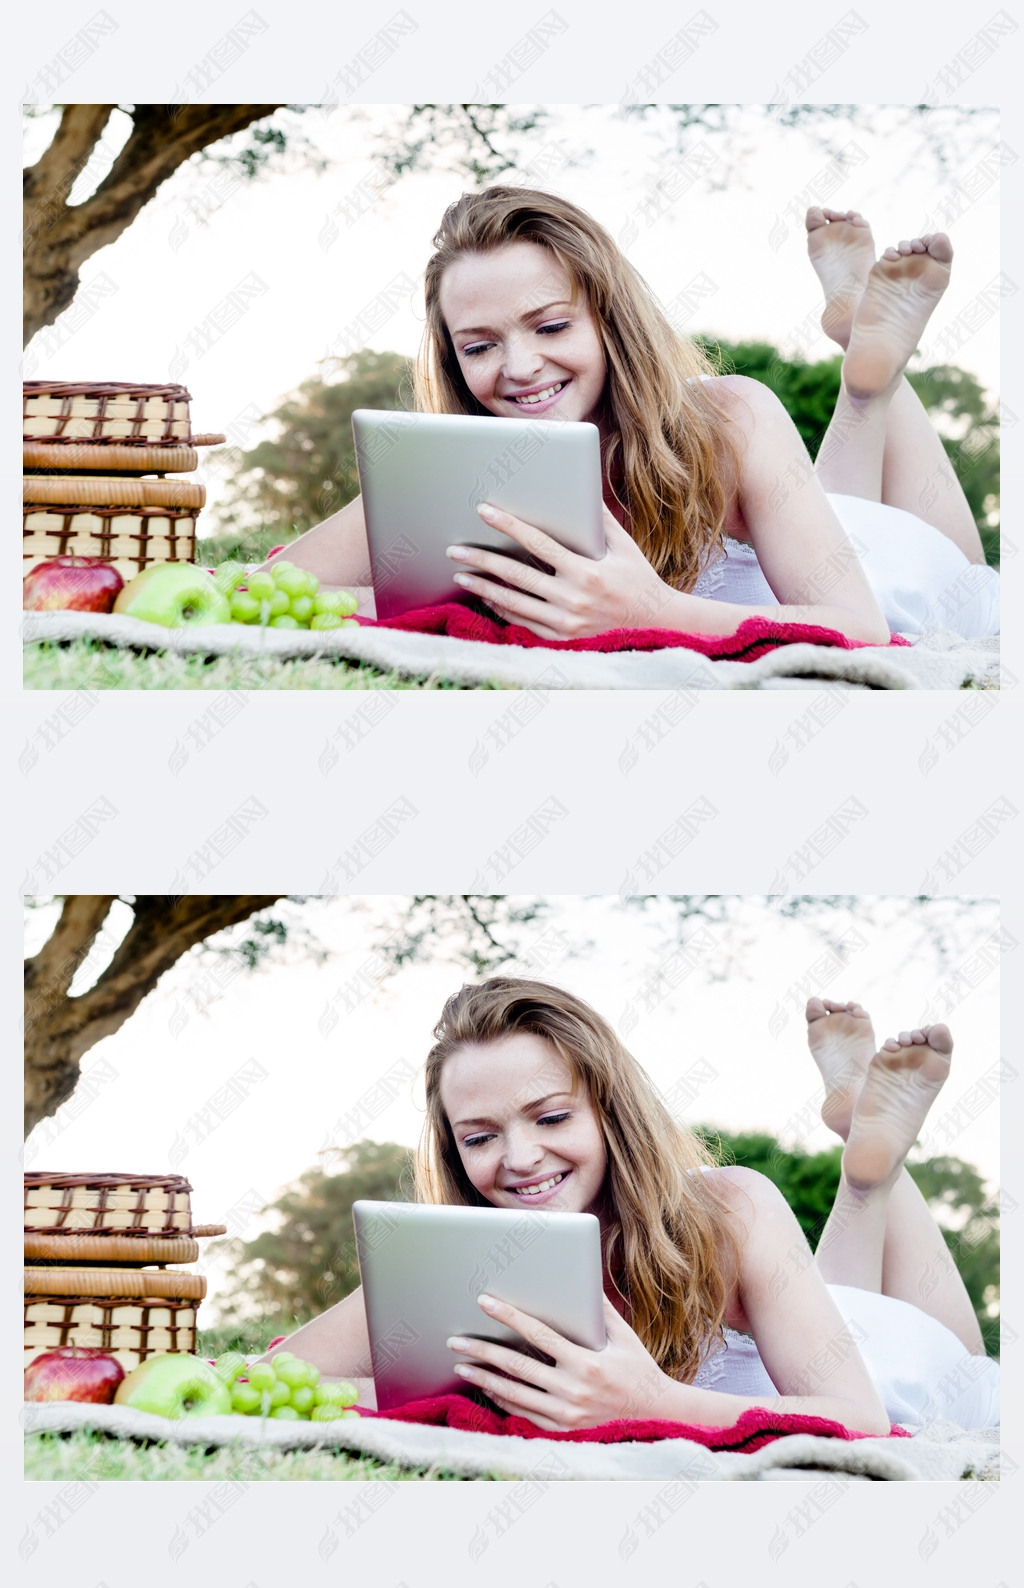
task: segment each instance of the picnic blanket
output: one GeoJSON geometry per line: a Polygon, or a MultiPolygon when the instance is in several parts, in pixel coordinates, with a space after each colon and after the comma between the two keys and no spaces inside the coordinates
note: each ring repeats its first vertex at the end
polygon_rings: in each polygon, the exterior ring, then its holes
{"type": "MultiPolygon", "coordinates": [[[[756,637],[768,646],[752,659],[741,660],[727,649],[730,641],[746,652],[745,624],[727,641],[700,637],[704,649],[691,649],[695,636],[671,636],[672,644],[652,649],[567,649],[562,645],[520,644],[372,624],[322,633],[254,628],[235,624],[173,630],[121,615],[68,612],[24,612],[22,633],[25,643],[90,639],[121,647],[189,655],[251,657],[256,676],[261,659],[340,658],[413,677],[442,678],[452,683],[545,689],[769,689],[776,688],[951,689],[998,686],[998,640],[969,640],[945,631],[928,634],[915,643],[877,647],[817,642],[806,637],[793,638],[792,626],[747,619],[777,632],[756,637]]],[[[819,637],[830,632],[800,628],[819,637]]]]}
{"type": "Polygon", "coordinates": [[[579,1442],[536,1433],[533,1437],[376,1415],[320,1424],[224,1416],[174,1421],[126,1407],[65,1403],[25,1403],[21,1417],[26,1434],[92,1429],[126,1438],[258,1453],[262,1449],[338,1449],[415,1469],[439,1469],[466,1477],[491,1475],[510,1480],[648,1480],[655,1479],[728,1480],[807,1479],[811,1473],[840,1479],[940,1480],[999,1476],[999,1430],[965,1430],[951,1423],[930,1424],[910,1438],[848,1438],[805,1432],[783,1433],[751,1452],[726,1447],[736,1430],[715,1430],[724,1447],[715,1449],[694,1438],[678,1437],[579,1442]]]}

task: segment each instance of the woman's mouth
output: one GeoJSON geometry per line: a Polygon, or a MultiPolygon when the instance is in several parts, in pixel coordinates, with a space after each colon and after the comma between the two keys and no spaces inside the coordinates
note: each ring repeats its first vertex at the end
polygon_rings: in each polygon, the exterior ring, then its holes
{"type": "Polygon", "coordinates": [[[538,391],[520,396],[510,394],[507,399],[519,408],[535,410],[540,409],[554,402],[563,390],[570,383],[567,379],[551,383],[538,391]]]}
{"type": "Polygon", "coordinates": [[[533,1200],[545,1197],[563,1182],[571,1171],[563,1171],[545,1179],[523,1187],[508,1187],[510,1191],[519,1198],[525,1200],[533,1200]]]}

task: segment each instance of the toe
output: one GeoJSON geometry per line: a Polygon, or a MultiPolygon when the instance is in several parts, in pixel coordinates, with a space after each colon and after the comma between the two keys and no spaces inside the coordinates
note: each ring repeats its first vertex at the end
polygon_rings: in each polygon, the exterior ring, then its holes
{"type": "Polygon", "coordinates": [[[826,224],[827,220],[832,217],[819,206],[813,206],[807,210],[805,218],[805,226],[808,231],[815,230],[826,224]]]}
{"type": "Polygon", "coordinates": [[[805,1017],[809,1024],[821,1018],[830,1012],[825,1003],[819,998],[813,997],[808,1000],[805,1011],[805,1017]]]}

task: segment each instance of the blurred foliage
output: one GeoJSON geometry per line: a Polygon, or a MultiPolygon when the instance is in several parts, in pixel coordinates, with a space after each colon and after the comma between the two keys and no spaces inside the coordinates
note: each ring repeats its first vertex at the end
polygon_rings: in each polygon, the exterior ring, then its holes
{"type": "Polygon", "coordinates": [[[399,354],[362,350],[344,358],[325,360],[320,367],[323,373],[306,381],[261,421],[271,427],[270,435],[248,451],[236,448],[220,456],[232,475],[231,494],[215,514],[219,532],[200,543],[201,559],[215,563],[232,556],[250,562],[262,559],[274,545],[291,541],[341,508],[359,493],[351,418],[357,408],[404,409],[411,407],[411,361],[399,354]]]}
{"type": "MultiPolygon", "coordinates": [[[[949,364],[908,372],[908,378],[934,423],[966,496],[980,533],[988,564],[999,567],[999,411],[975,375],[949,364]]],[[[756,341],[733,343],[697,336],[696,340],[724,372],[735,372],[761,381],[774,391],[789,413],[814,459],[830,421],[840,389],[841,355],[816,362],[784,357],[771,343],[756,341]]]]}
{"type": "Polygon", "coordinates": [[[354,1200],[412,1200],[411,1150],[396,1144],[361,1141],[338,1151],[336,1172],[317,1167],[306,1172],[263,1212],[273,1216],[274,1225],[251,1240],[219,1241],[212,1249],[230,1256],[229,1302],[220,1307],[228,1328],[244,1331],[248,1320],[257,1314],[274,1322],[273,1334],[280,1333],[323,1312],[353,1290],[360,1282],[351,1210],[354,1200]]]}
{"type": "MultiPolygon", "coordinates": [[[[989,1355],[999,1356],[999,1213],[997,1201],[987,1195],[983,1181],[976,1168],[955,1157],[945,1155],[906,1164],[935,1217],[969,1294],[989,1355]]],[[[774,1182],[793,1211],[812,1249],[816,1247],[834,1200],[840,1177],[841,1146],[812,1154],[798,1147],[785,1148],[768,1132],[729,1133],[698,1125],[696,1129],[720,1161],[754,1169],[774,1182]]]]}

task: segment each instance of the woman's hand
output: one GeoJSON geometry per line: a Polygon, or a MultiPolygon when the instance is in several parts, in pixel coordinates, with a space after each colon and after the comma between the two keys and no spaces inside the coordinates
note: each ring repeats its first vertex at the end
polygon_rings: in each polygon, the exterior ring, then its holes
{"type": "Polygon", "coordinates": [[[670,627],[667,611],[679,595],[661,580],[629,535],[605,507],[603,512],[607,554],[598,561],[569,551],[544,532],[486,503],[477,510],[486,522],[518,542],[531,555],[555,569],[551,575],[502,554],[463,545],[449,546],[447,555],[467,570],[454,575],[457,584],[479,597],[501,617],[551,641],[590,637],[617,628],[670,627]],[[514,588],[503,588],[486,575],[501,579],[514,588]]]}
{"type": "Polygon", "coordinates": [[[566,1430],[590,1427],[612,1420],[665,1416],[657,1409],[666,1389],[677,1388],[659,1368],[635,1333],[605,1297],[604,1305],[607,1343],[603,1350],[595,1351],[575,1345],[544,1324],[509,1304],[484,1295],[477,1299],[482,1309],[555,1361],[549,1366],[510,1348],[476,1339],[453,1337],[447,1343],[452,1350],[477,1359],[473,1364],[456,1364],[455,1372],[485,1393],[506,1412],[519,1415],[548,1430],[566,1430]],[[501,1370],[512,1378],[501,1377],[478,1362],[501,1370]]]}

